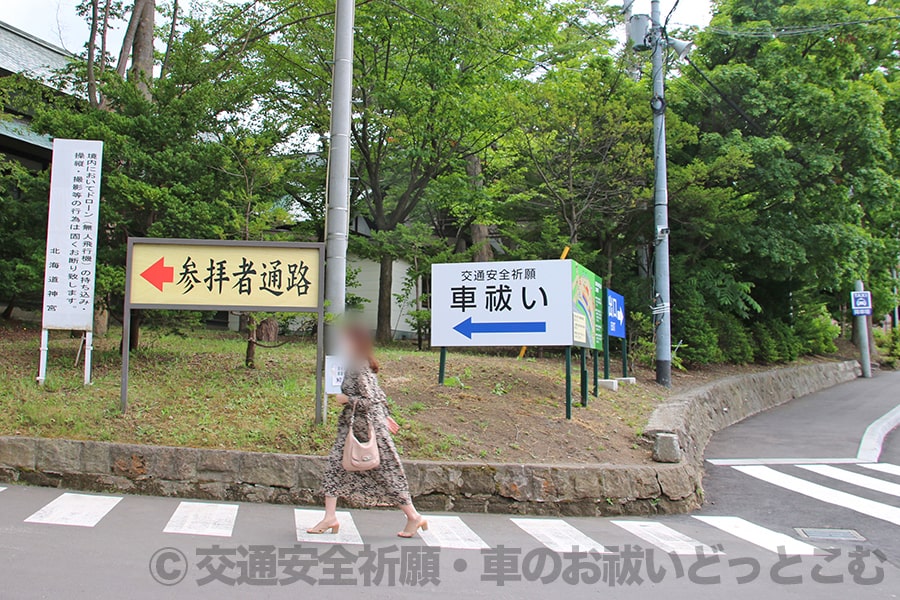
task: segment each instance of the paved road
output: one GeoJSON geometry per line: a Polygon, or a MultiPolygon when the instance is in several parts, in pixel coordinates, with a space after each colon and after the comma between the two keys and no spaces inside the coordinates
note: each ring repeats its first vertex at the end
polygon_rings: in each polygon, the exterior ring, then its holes
{"type": "Polygon", "coordinates": [[[315,509],[238,503],[208,503],[165,498],[73,493],[55,489],[8,485],[0,493],[0,598],[305,598],[409,598],[417,596],[479,598],[542,598],[561,593],[573,598],[636,598],[659,593],[675,599],[841,598],[899,598],[900,590],[900,433],[887,437],[879,464],[864,466],[851,461],[869,424],[900,404],[900,372],[854,383],[798,400],[721,432],[709,447],[709,457],[733,464],[710,464],[706,484],[707,506],[697,514],[638,519],[554,518],[512,518],[501,515],[430,515],[431,527],[424,537],[407,542],[393,536],[403,521],[393,512],[366,510],[341,513],[342,530],[338,536],[309,538],[302,530],[319,516],[315,509]],[[865,541],[835,542],[801,538],[793,527],[846,528],[858,531],[865,541]],[[841,582],[815,583],[814,578],[842,578],[841,582]],[[587,554],[571,554],[572,545],[587,554]],[[880,582],[864,585],[871,576],[880,582]]]}

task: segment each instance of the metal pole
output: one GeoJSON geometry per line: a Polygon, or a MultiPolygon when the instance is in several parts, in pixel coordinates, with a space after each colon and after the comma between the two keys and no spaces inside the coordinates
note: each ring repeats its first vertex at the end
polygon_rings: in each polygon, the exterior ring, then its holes
{"type": "Polygon", "coordinates": [[[610,377],[609,333],[608,302],[608,289],[604,287],[603,296],[603,339],[604,367],[604,379],[609,381],[610,377]]]}
{"type": "Polygon", "coordinates": [[[49,345],[49,330],[42,328],[39,355],[39,372],[37,378],[37,383],[43,386],[46,378],[49,345]]]}
{"type": "Polygon", "coordinates": [[[86,331],[84,338],[84,349],[85,353],[84,368],[84,385],[91,385],[92,381],[92,361],[93,339],[93,333],[90,331],[86,331]]]}
{"type": "Polygon", "coordinates": [[[623,378],[628,378],[628,360],[627,353],[628,355],[627,338],[625,337],[620,338],[622,348],[622,352],[623,378]]]}
{"type": "Polygon", "coordinates": [[[655,268],[655,286],[656,294],[653,313],[656,318],[656,382],[666,387],[671,387],[671,323],[670,300],[669,243],[665,116],[664,69],[664,55],[666,47],[660,20],[660,0],[651,0],[653,98],[651,102],[653,113],[653,134],[655,173],[654,213],[656,249],[654,258],[655,268]]]}
{"type": "Polygon", "coordinates": [[[900,321],[900,299],[898,299],[898,289],[897,284],[898,276],[898,272],[895,267],[892,271],[892,275],[894,282],[894,286],[893,290],[895,299],[894,309],[892,315],[892,330],[898,330],[898,321],[900,321]]]}
{"type": "Polygon", "coordinates": [[[588,373],[586,361],[586,349],[582,347],[580,350],[580,364],[581,404],[582,407],[587,407],[588,403],[588,373]]]}
{"type": "Polygon", "coordinates": [[[595,397],[599,395],[599,350],[594,349],[592,353],[593,363],[593,393],[595,397]]]}
{"type": "Polygon", "coordinates": [[[441,347],[440,351],[439,372],[438,377],[438,381],[439,385],[444,385],[445,379],[446,362],[447,356],[447,351],[446,347],[441,347]]]}
{"type": "Polygon", "coordinates": [[[566,375],[565,379],[566,389],[566,419],[571,420],[572,414],[572,347],[566,347],[565,354],[565,365],[566,375]]]}
{"type": "MultiPolygon", "coordinates": [[[[349,219],[350,138],[353,79],[353,45],[355,10],[355,0],[336,0],[333,81],[326,199],[327,203],[326,226],[326,271],[325,292],[330,311],[336,319],[344,313],[346,300],[346,271],[349,219]]],[[[325,338],[326,352],[331,355],[337,354],[340,342],[337,324],[326,325],[325,338]]]]}
{"type": "MultiPolygon", "coordinates": [[[[870,356],[868,319],[867,315],[856,315],[856,326],[859,337],[859,344],[861,356],[862,376],[865,378],[871,378],[872,376],[870,356]]],[[[864,291],[864,286],[862,280],[857,280],[855,286],[856,291],[864,291]]]]}

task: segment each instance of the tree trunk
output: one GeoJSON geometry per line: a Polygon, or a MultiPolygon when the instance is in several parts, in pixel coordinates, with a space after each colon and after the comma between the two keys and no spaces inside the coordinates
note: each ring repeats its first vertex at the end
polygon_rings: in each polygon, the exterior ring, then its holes
{"type": "Polygon", "coordinates": [[[117,63],[116,70],[119,76],[125,78],[128,60],[131,55],[137,29],[140,21],[144,6],[148,0],[134,0],[132,11],[127,28],[126,29],[117,63]]]}
{"type": "Polygon", "coordinates": [[[131,73],[138,88],[149,101],[150,91],[149,85],[153,77],[154,51],[154,24],[156,8],[154,0],[144,0],[144,6],[135,33],[132,55],[132,62],[131,73]]]}
{"type": "MultiPolygon", "coordinates": [[[[478,223],[477,220],[470,225],[470,232],[472,240],[472,245],[475,249],[475,254],[473,260],[479,262],[485,262],[493,260],[493,250],[490,244],[489,235],[489,229],[488,225],[482,223],[478,223]]],[[[470,184],[476,193],[481,193],[483,186],[482,165],[480,157],[475,154],[466,155],[466,171],[470,180],[470,184]]]]}
{"type": "Polygon", "coordinates": [[[10,320],[15,307],[15,298],[11,298],[8,303],[1,316],[4,320],[10,320]]]}
{"type": "Polygon", "coordinates": [[[245,357],[245,366],[250,369],[255,369],[255,354],[257,338],[256,335],[257,327],[255,318],[253,314],[249,312],[248,317],[248,335],[246,352],[245,357]]]}
{"type": "Polygon", "coordinates": [[[278,321],[271,317],[269,317],[260,321],[257,327],[256,337],[257,341],[272,343],[277,342],[279,327],[278,321]]]}
{"type": "Polygon", "coordinates": [[[390,255],[386,254],[380,258],[380,270],[378,300],[376,338],[379,344],[384,344],[389,343],[393,340],[392,325],[392,299],[393,259],[390,255]]]}
{"type": "MultiPolygon", "coordinates": [[[[90,31],[87,52],[87,83],[89,104],[93,108],[99,107],[99,100],[97,92],[97,81],[95,69],[96,47],[96,41],[99,23],[99,0],[91,0],[91,14],[90,31]]],[[[101,55],[101,62],[105,59],[101,55]]]]}
{"type": "Polygon", "coordinates": [[[143,319],[143,313],[139,310],[131,310],[131,326],[129,338],[129,351],[133,351],[138,349],[140,344],[140,329],[143,319]]]}

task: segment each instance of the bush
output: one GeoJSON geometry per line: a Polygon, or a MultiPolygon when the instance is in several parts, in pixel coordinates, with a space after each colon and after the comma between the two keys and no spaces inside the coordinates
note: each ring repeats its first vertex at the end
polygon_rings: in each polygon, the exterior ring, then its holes
{"type": "Polygon", "coordinates": [[[679,356],[685,363],[704,364],[721,362],[725,359],[719,347],[719,340],[715,329],[709,320],[710,315],[705,305],[703,297],[697,289],[689,289],[683,294],[673,308],[673,346],[681,345],[679,356]]]}
{"type": "Polygon", "coordinates": [[[778,343],[765,322],[756,322],[752,327],[753,340],[755,345],[754,352],[754,360],[759,363],[775,363],[781,360],[778,347],[778,343]]]}
{"type": "Polygon", "coordinates": [[[718,344],[725,361],[735,364],[745,364],[754,360],[754,350],[751,336],[747,328],[739,318],[729,314],[720,313],[715,316],[714,321],[718,339],[718,344]]]}
{"type": "Polygon", "coordinates": [[[837,351],[835,340],[840,333],[840,327],[834,323],[832,318],[825,306],[821,306],[816,310],[804,311],[799,314],[796,321],[795,332],[801,346],[801,353],[806,354],[829,354],[837,351]]]}
{"type": "Polygon", "coordinates": [[[770,329],[777,344],[779,357],[781,361],[786,362],[794,361],[800,356],[802,349],[802,344],[789,324],[779,320],[774,320],[769,323],[770,329]]]}

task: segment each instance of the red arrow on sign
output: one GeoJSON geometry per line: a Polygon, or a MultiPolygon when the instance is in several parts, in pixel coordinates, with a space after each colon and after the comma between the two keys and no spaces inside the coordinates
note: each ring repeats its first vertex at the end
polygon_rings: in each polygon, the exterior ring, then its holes
{"type": "Polygon", "coordinates": [[[140,274],[141,276],[160,291],[163,291],[163,283],[174,282],[174,267],[164,265],[164,257],[162,257],[140,274]]]}

